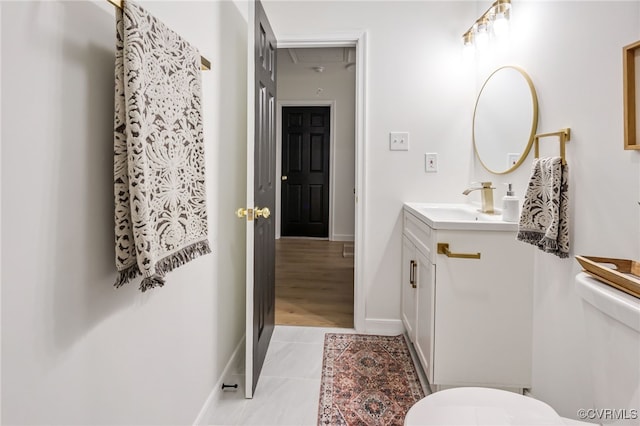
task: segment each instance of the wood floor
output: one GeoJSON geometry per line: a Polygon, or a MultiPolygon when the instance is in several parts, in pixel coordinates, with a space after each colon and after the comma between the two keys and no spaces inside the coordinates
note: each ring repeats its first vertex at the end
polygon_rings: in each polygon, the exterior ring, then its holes
{"type": "Polygon", "coordinates": [[[276,241],[276,305],[275,322],[279,325],[294,325],[353,328],[353,251],[350,256],[343,256],[344,243],[319,240],[281,238],[276,241]]]}

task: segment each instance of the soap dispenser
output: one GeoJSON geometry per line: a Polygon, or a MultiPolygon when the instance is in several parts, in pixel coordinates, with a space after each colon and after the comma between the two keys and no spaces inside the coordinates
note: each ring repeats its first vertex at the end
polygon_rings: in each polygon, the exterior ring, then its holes
{"type": "Polygon", "coordinates": [[[515,193],[512,188],[512,184],[508,182],[508,189],[506,194],[503,198],[502,210],[502,219],[507,222],[518,222],[520,214],[519,207],[519,199],[515,195],[515,193]]]}

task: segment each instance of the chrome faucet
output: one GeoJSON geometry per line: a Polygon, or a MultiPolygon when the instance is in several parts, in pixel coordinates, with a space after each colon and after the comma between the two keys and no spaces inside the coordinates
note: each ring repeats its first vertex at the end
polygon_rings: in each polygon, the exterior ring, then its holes
{"type": "Polygon", "coordinates": [[[492,182],[481,182],[482,187],[474,187],[466,189],[462,194],[467,195],[476,190],[481,190],[481,195],[482,207],[480,211],[484,213],[493,214],[495,213],[494,209],[493,198],[493,190],[496,187],[492,187],[492,182]]]}

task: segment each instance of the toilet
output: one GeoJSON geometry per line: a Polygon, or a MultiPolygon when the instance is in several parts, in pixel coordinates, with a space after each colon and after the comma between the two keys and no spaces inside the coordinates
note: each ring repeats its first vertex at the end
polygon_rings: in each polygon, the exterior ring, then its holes
{"type": "MultiPolygon", "coordinates": [[[[595,408],[626,410],[627,415],[617,421],[607,420],[606,424],[623,425],[639,424],[639,419],[630,417],[640,409],[640,333],[640,300],[600,282],[584,273],[576,275],[576,290],[583,300],[585,328],[590,346],[592,380],[595,408]]],[[[404,426],[453,425],[591,425],[595,424],[560,417],[551,406],[534,398],[506,391],[489,388],[473,387],[461,387],[436,392],[417,402],[408,412],[405,418],[404,426]]],[[[593,418],[592,422],[605,421],[593,418]]]]}

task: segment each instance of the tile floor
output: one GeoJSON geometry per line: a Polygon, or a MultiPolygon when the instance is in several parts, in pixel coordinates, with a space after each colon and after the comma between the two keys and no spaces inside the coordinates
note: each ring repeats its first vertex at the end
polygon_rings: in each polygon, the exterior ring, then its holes
{"type": "Polygon", "coordinates": [[[286,326],[276,326],[271,341],[260,378],[253,399],[244,399],[244,369],[242,365],[236,366],[235,373],[228,380],[239,384],[239,390],[230,392],[222,392],[210,411],[211,416],[205,420],[207,425],[316,425],[321,380],[324,334],[329,332],[346,333],[355,333],[354,329],[286,326]]]}
{"type": "MultiPolygon", "coordinates": [[[[290,425],[317,425],[318,407],[320,392],[324,339],[325,333],[355,333],[355,329],[293,326],[278,325],[275,328],[262,371],[253,399],[244,399],[244,365],[237,365],[232,375],[225,379],[225,383],[238,383],[239,387],[237,391],[221,392],[209,411],[210,415],[203,424],[212,425],[257,425],[264,426],[277,425],[281,426],[290,425]]],[[[424,387],[426,380],[422,371],[417,369],[424,387]]]]}

